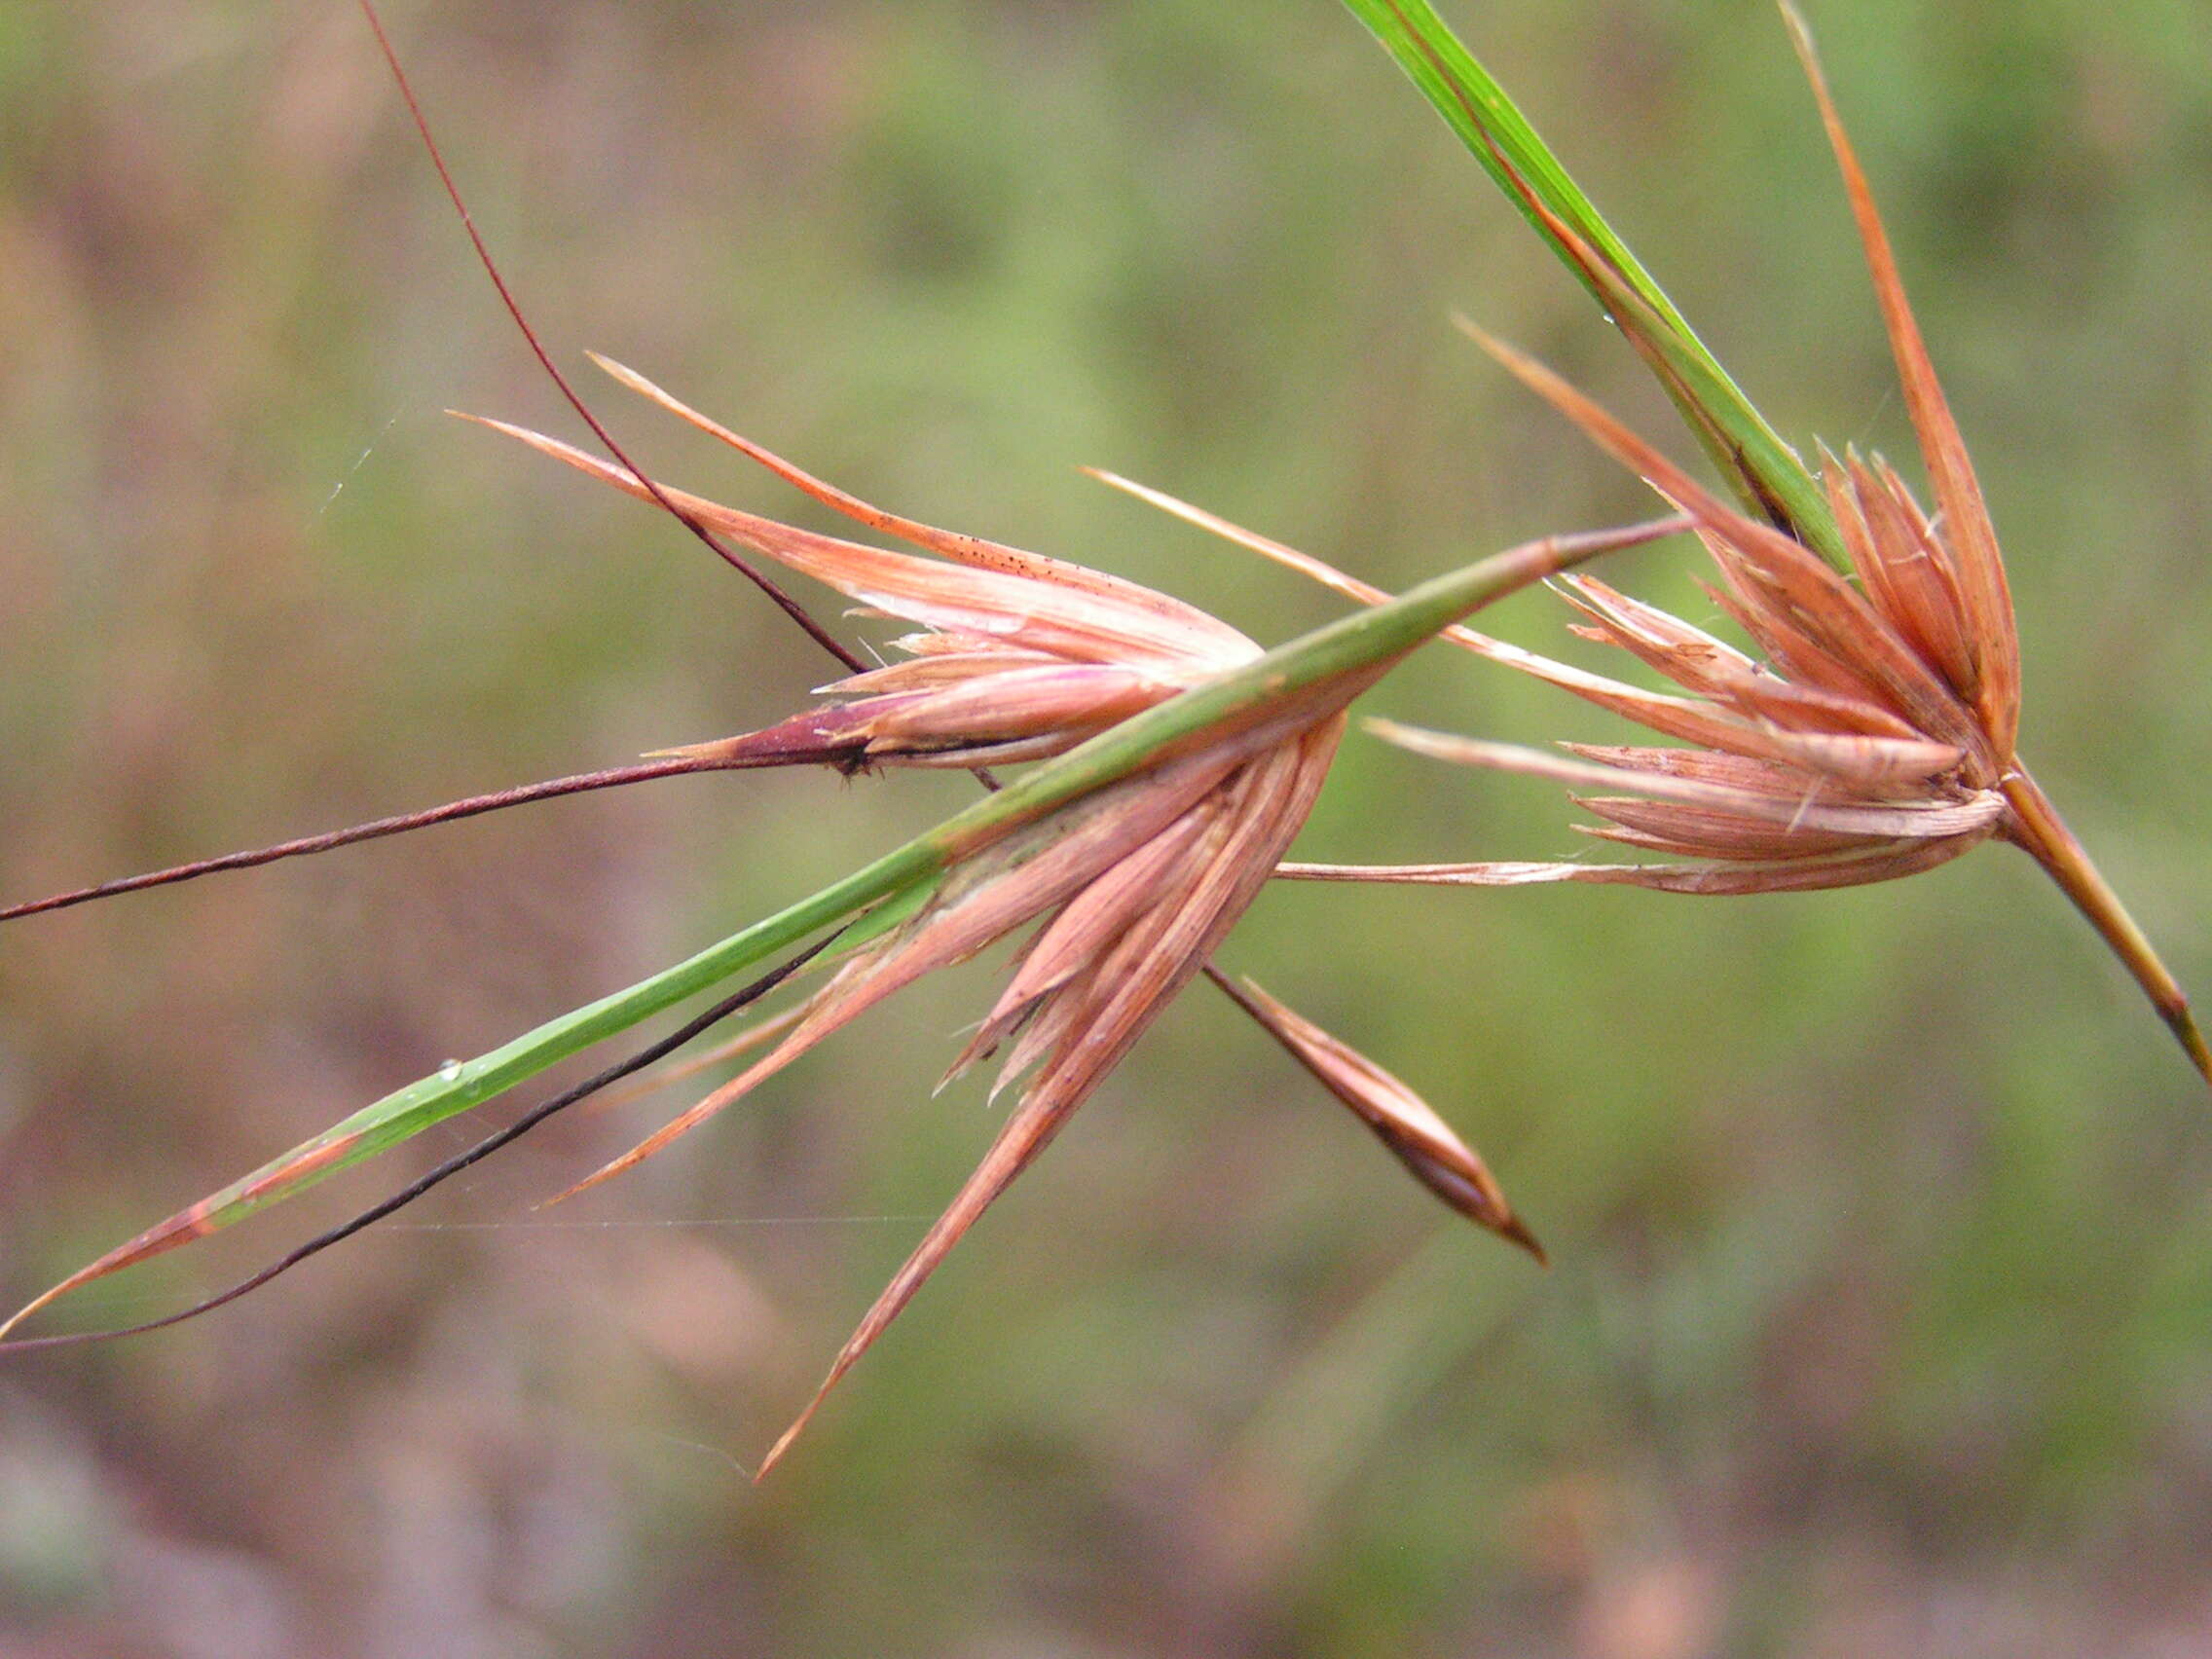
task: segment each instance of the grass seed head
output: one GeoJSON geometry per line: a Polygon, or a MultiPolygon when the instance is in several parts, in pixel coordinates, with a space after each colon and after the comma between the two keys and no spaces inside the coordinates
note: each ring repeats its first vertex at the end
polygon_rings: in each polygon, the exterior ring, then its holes
{"type": "MultiPolygon", "coordinates": [[[[1307,876],[1492,884],[1577,880],[1700,894],[1790,892],[1885,880],[1933,868],[1994,837],[2015,843],[2045,866],[2119,955],[2209,1082],[2212,1057],[2183,991],[2030,775],[2017,751],[2021,686],[2018,639],[2008,578],[1982,491],[1906,299],[1894,253],[1802,21],[1785,0],[1784,11],[1843,178],[1936,509],[1926,511],[1886,460],[1823,452],[1818,491],[1834,524],[1835,562],[1761,490],[1731,505],[1545,366],[1465,324],[1469,333],[1506,368],[1689,517],[1719,572],[1709,596],[1755,645],[1754,655],[1587,575],[1555,584],[1582,617],[1574,632],[1628,652],[1677,689],[1651,691],[1460,630],[1456,642],[1696,748],[1579,748],[1571,759],[1382,723],[1382,734],[1430,755],[1619,792],[1577,797],[1601,822],[1584,832],[1674,861],[1654,864],[1482,864],[1384,868],[1296,868],[1307,876]]],[[[1503,178],[1594,288],[1700,430],[1701,393],[1679,373],[1684,342],[1619,265],[1551,210],[1499,154],[1503,178]]]]}
{"type": "MultiPolygon", "coordinates": [[[[741,1074],[563,1195],[566,1198],[634,1166],[719,1113],[896,990],[1035,924],[1002,994],[946,1077],[1008,1050],[995,1093],[1018,1082],[1017,1101],[985,1158],[861,1322],[809,1407],[762,1464],[775,1463],[827,1393],[904,1306],[975,1220],[1037,1155],[1206,959],[1272,874],[1314,802],[1345,729],[1344,706],[1383,672],[1379,664],[1333,676],[1205,733],[1167,761],[1088,795],[968,854],[910,917],[850,958],[805,1004],[782,1040],[741,1074]]],[[[896,661],[823,687],[830,702],[759,731],[668,753],[716,763],[966,766],[1046,757],[1260,654],[1252,641],[1203,612],[1117,577],[896,517],[834,489],[684,405],[631,371],[606,364],[618,379],[866,526],[903,537],[934,558],[839,541],[658,486],[686,515],[752,551],[827,583],[872,611],[919,624],[896,661]]],[[[1407,1087],[1254,987],[1231,992],[1448,1204],[1541,1255],[1481,1161],[1407,1087]]],[[[648,494],[644,481],[542,434],[485,422],[633,496],[648,494]]]]}
{"type": "MultiPolygon", "coordinates": [[[[917,544],[920,556],[844,541],[686,496],[535,433],[488,422],[601,480],[659,504],[728,555],[720,536],[830,585],[872,611],[917,624],[899,662],[853,671],[826,691],[835,700],[771,727],[614,773],[588,775],[18,905],[14,915],[326,848],[545,795],[688,770],[795,762],[949,764],[1067,755],[842,881],[673,968],[383,1098],[91,1263],[0,1324],[0,1347],[46,1346],[130,1333],[83,1332],[7,1342],[12,1327],[70,1290],[227,1227],[506,1088],[556,1059],[715,981],[716,963],[744,964],[871,906],[835,976],[816,993],[740,1042],[776,1045],[751,1068],[571,1191],[594,1185],[658,1152],[906,983],[1033,926],[1006,989],[953,1067],[955,1074],[1011,1043],[998,1087],[1020,1081],[1017,1102],[981,1163],[871,1309],[824,1382],[825,1393],[897,1314],[971,1224],[1035,1157],[1185,983],[1204,971],[1249,1010],[1430,1189],[1460,1212],[1534,1249],[1479,1161],[1405,1086],[1259,993],[1244,993],[1209,963],[1210,954],[1270,878],[1311,808],[1344,733],[1346,706],[1413,649],[1491,600],[1604,553],[1682,531],[1681,517],[1530,542],[1422,583],[1376,612],[1343,618],[1265,655],[1239,632],[1178,601],[1084,568],[902,519],[834,490],[618,369],[617,375],[854,519],[917,544]]],[[[132,1331],[175,1323],[232,1301],[414,1198],[551,1114],[644,1068],[833,947],[830,935],[634,1058],[541,1105],[396,1194],[220,1294],[132,1331]]]]}

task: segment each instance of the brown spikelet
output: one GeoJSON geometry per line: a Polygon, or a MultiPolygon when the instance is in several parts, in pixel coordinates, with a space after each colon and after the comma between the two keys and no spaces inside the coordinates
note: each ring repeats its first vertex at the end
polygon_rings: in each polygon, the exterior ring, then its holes
{"type": "MultiPolygon", "coordinates": [[[[967,851],[915,913],[859,950],[779,1029],[774,1046],[734,1078],[562,1195],[565,1199],[635,1166],[719,1113],[903,986],[1031,928],[1003,993],[947,1072],[948,1080],[1010,1045],[994,1093],[1018,1083],[1014,1106],[984,1159],[861,1321],[804,1412],[768,1454],[762,1473],[780,1458],[835,1383],[893,1320],[968,1229],[1040,1152],[1192,977],[1271,877],[1310,809],[1345,730],[1344,709],[1386,665],[1353,668],[1220,722],[1171,758],[1074,801],[1009,834],[967,851]]],[[[859,523],[913,542],[924,557],[808,533],[639,478],[550,437],[483,422],[629,494],[667,498],[690,518],[755,553],[829,584],[871,609],[921,625],[895,643],[906,655],[823,687],[828,702],[759,731],[664,752],[695,764],[962,765],[1048,756],[1259,654],[1246,637],[1180,602],[1073,565],[915,523],[859,501],[689,409],[631,371],[605,364],[616,377],[859,523]]],[[[1243,991],[1214,977],[1357,1114],[1421,1182],[1457,1211],[1540,1254],[1481,1162],[1405,1086],[1254,988],[1243,991]]]]}
{"type": "Polygon", "coordinates": [[[1313,1024],[1248,978],[1224,988],[1367,1125],[1414,1175],[1454,1209],[1527,1249],[1540,1264],[1547,1260],[1544,1249],[1512,1209],[1486,1164],[1419,1095],[1392,1074],[1313,1024]]]}
{"type": "Polygon", "coordinates": [[[1383,736],[1432,756],[1622,791],[1579,801],[1604,822],[1585,832],[1692,865],[1482,864],[1412,866],[1402,871],[1294,866],[1284,873],[1315,879],[1389,879],[1485,885],[1573,880],[1700,894],[1802,891],[1917,874],[1994,837],[2016,843],[2047,869],[2119,955],[2209,1082],[2212,1056],[2178,984],[2030,776],[2016,750],[2020,690],[2017,638],[2008,581],[1981,490],[1904,294],[1893,252],[1800,18],[1783,5],[1845,183],[1938,512],[1927,514],[1886,461],[1822,452],[1821,483],[1850,567],[1840,571],[1788,533],[1738,511],[1552,370],[1465,324],[1484,350],[1691,519],[1721,576],[1709,594],[1758,648],[1755,656],[1586,575],[1557,584],[1584,618],[1574,631],[1626,651],[1684,693],[1647,692],[1474,635],[1459,642],[1700,750],[1578,748],[1572,760],[1378,722],[1383,736]]]}

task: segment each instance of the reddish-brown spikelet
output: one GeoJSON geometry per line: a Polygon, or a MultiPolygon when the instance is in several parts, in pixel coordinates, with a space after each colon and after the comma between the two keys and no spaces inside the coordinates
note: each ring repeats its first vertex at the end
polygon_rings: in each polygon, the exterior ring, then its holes
{"type": "MultiPolygon", "coordinates": [[[[1211,952],[1272,875],[1313,805],[1345,728],[1344,707],[1391,666],[1388,659],[1340,672],[1204,728],[1138,773],[1001,837],[942,848],[953,864],[917,912],[851,958],[819,993],[718,1049],[645,1081],[654,1087],[775,1041],[768,1056],[572,1190],[580,1191],[648,1157],[905,983],[1046,917],[1017,955],[1011,982],[946,1080],[1015,1039],[992,1095],[1024,1074],[1032,1079],[984,1160],[864,1318],[804,1412],[769,1452],[761,1475],[783,1455],[841,1376],[897,1315],[966,1230],[1040,1151],[1189,979],[1204,970],[1452,1208],[1544,1257],[1479,1158],[1405,1085],[1249,983],[1238,987],[1208,961],[1211,952]]],[[[662,488],[634,465],[546,354],[478,235],[369,0],[361,5],[485,271],[541,364],[617,464],[503,423],[484,422],[667,511],[763,590],[851,673],[823,691],[834,701],[757,732],[661,753],[645,764],[570,777],[0,908],[0,920],[350,844],[532,800],[690,771],[817,761],[851,771],[880,763],[973,767],[1051,756],[1259,654],[1246,637],[1195,608],[1109,574],[892,515],[817,479],[601,357],[608,373],[845,515],[936,554],[926,560],[816,535],[662,488]],[[870,669],[721,538],[725,535],[884,613],[923,624],[897,643],[908,659],[870,669]]],[[[197,1238],[352,1157],[364,1138],[342,1125],[109,1252],[0,1323],[0,1347],[42,1346],[153,1330],[219,1308],[396,1209],[552,1114],[652,1062],[800,970],[832,941],[824,939],[634,1058],[534,1110],[396,1194],[194,1308],[129,1328],[7,1343],[13,1327],[67,1291],[197,1238]]],[[[1517,579],[1683,528],[1678,519],[1520,548],[1517,579]]],[[[1326,568],[1270,542],[1269,554],[1311,571],[1326,568]]]]}
{"type": "MultiPolygon", "coordinates": [[[[1889,242],[1800,19],[1784,6],[1844,180],[1938,512],[1928,515],[1886,461],[1824,452],[1821,481],[1850,561],[1845,574],[1783,530],[1738,511],[1546,367],[1466,325],[1486,350],[1691,518],[1722,579],[1707,592],[1762,653],[1755,657],[1590,576],[1567,575],[1556,584],[1584,618],[1575,633],[1624,649],[1688,695],[1647,691],[1459,629],[1454,641],[1702,750],[1578,747],[1576,760],[1380,723],[1383,735],[1433,756],[1625,792],[1578,799],[1604,823],[1583,832],[1687,863],[1618,865],[1494,863],[1411,866],[1291,866],[1285,873],[1308,877],[1496,885],[1571,880],[1703,894],[1800,891],[1880,881],[1932,868],[1993,837],[2012,841],[2041,862],[2114,948],[2208,1081],[2212,1057],[2180,987],[2033,780],[2018,756],[2020,657],[2009,584],[1983,496],[1907,303],[1889,242]]],[[[1567,226],[1550,224],[1555,235],[1579,247],[1567,226]]]]}
{"type": "MultiPolygon", "coordinates": [[[[897,990],[1037,922],[1001,997],[946,1074],[948,1081],[1011,1043],[996,1088],[1024,1079],[1016,1103],[983,1161],[863,1319],[805,1412],[768,1454],[762,1473],[780,1457],[837,1381],[896,1316],[968,1228],[1039,1152],[1188,981],[1272,876],[1317,796],[1345,728],[1344,706],[1383,672],[1386,663],[1338,676],[1212,732],[1169,760],[1076,801],[963,859],[916,913],[848,960],[752,1066],[566,1193],[570,1198],[661,1151],[897,990]]],[[[896,643],[906,657],[823,688],[836,701],[755,732],[668,753],[721,763],[970,765],[1046,757],[1260,653],[1249,639],[1198,610],[1117,577],[899,518],[836,490],[691,410],[632,372],[608,363],[608,372],[841,512],[939,556],[924,559],[802,531],[659,486],[685,515],[759,554],[824,581],[871,609],[924,625],[896,643]]],[[[1218,981],[1371,1128],[1413,1173],[1456,1210],[1542,1255],[1478,1158],[1405,1086],[1265,994],[1216,977],[1218,981]]],[[[486,422],[606,482],[645,497],[644,482],[555,439],[486,422]]]]}
{"type": "Polygon", "coordinates": [[[1417,1092],[1392,1074],[1303,1017],[1248,978],[1228,988],[1232,996],[1361,1120],[1420,1182],[1457,1212],[1523,1246],[1541,1263],[1548,1260],[1541,1245],[1513,1210],[1486,1164],[1417,1092]]]}
{"type": "MultiPolygon", "coordinates": [[[[895,641],[910,659],[855,674],[821,689],[836,701],[755,733],[663,752],[673,757],[725,764],[819,761],[855,769],[880,763],[966,767],[1047,757],[1260,652],[1253,641],[1204,612],[1149,589],[1073,564],[902,519],[836,490],[686,406],[633,372],[600,359],[615,377],[858,522],[898,535],[939,557],[919,558],[807,532],[676,491],[659,489],[690,518],[768,558],[829,584],[876,612],[922,623],[928,632],[895,641]]],[[[640,498],[658,498],[646,483],[557,440],[496,421],[482,421],[640,498]]]]}
{"type": "MultiPolygon", "coordinates": [[[[1461,1214],[1542,1255],[1479,1159],[1405,1085],[1254,987],[1237,987],[1208,958],[1268,880],[1309,814],[1345,730],[1345,706],[1391,668],[1400,650],[1310,681],[1286,673],[1261,697],[1158,750],[1147,767],[1009,830],[979,827],[939,847],[942,871],[913,911],[854,952],[820,991],[718,1051],[650,1080],[657,1085],[773,1041],[751,1068],[570,1191],[583,1191],[665,1148],[896,990],[1035,923],[1004,992],[946,1075],[950,1079],[1013,1041],[993,1092],[1028,1079],[994,1145],[842,1348],[821,1389],[761,1468],[778,1459],[834,1384],[903,1307],[965,1231],[1041,1150],[1182,987],[1202,970],[1346,1104],[1425,1186],[1461,1214]]],[[[959,765],[1051,756],[1153,705],[1254,661],[1260,647],[1206,613],[1119,577],[897,517],[836,490],[680,404],[628,370],[609,372],[852,518],[914,542],[935,558],[893,552],[797,529],[678,492],[533,431],[485,422],[593,476],[678,513],[701,535],[720,535],[921,630],[896,641],[904,660],[854,673],[826,690],[835,701],[759,731],[670,753],[678,759],[572,779],[70,894],[20,912],[310,851],[527,798],[674,771],[790,763],[959,765]]],[[[0,1324],[0,1336],[62,1293],[199,1236],[350,1155],[360,1136],[333,1131],[119,1247],[0,1324]]],[[[1685,528],[1680,518],[1530,544],[1508,557],[1519,580],[1685,528]]],[[[224,1305],[425,1190],[420,1184],[162,1325],[224,1305]]],[[[503,1131],[425,1178],[432,1185],[512,1135],[503,1131]]],[[[747,1000],[801,968],[819,944],[744,992],[747,1000]]],[[[1269,542],[1270,555],[1316,571],[1326,567],[1269,542]]],[[[569,1094],[524,1116],[523,1126],[581,1096],[569,1094]]],[[[119,1332],[30,1339],[41,1346],[119,1332]]]]}

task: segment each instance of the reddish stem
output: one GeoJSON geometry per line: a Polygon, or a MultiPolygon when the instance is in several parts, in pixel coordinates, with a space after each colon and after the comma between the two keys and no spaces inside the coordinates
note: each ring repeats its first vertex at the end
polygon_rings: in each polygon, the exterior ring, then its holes
{"type": "Polygon", "coordinates": [[[2040,863],[2099,933],[2140,985],[2206,1082],[2212,1082],[2212,1050],[2194,1019],[2187,995],[2032,776],[2016,764],[2001,786],[2013,811],[2006,833],[2040,863]]]}
{"type": "Polygon", "coordinates": [[[811,613],[772,579],[675,503],[656,482],[640,469],[579,396],[551,358],[506,284],[459,190],[372,0],[358,2],[443,186],[486,274],[536,359],[570,404],[618,463],[630,472],[660,506],[733,568],[756,585],[827,652],[853,673],[864,672],[868,665],[834,639],[811,613]]]}
{"type": "Polygon", "coordinates": [[[687,773],[735,769],[731,762],[672,758],[574,775],[458,800],[419,812],[388,817],[336,830],[127,877],[0,909],[0,923],[91,901],[169,884],[226,870],[255,866],[297,856],[315,853],[539,800],[687,773]]]}

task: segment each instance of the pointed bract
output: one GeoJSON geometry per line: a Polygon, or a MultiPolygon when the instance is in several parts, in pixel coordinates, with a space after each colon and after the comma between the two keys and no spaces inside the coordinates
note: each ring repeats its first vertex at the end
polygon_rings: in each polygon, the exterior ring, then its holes
{"type": "Polygon", "coordinates": [[[1547,1260],[1540,1244],[1514,1212],[1486,1164],[1419,1095],[1395,1076],[1310,1022],[1248,978],[1231,990],[1239,1003],[1370,1128],[1420,1182],[1457,1212],[1526,1248],[1540,1263],[1547,1260]]]}

